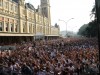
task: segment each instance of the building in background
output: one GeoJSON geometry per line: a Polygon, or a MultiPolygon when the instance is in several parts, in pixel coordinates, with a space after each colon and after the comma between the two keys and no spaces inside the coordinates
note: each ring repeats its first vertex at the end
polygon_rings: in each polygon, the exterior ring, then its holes
{"type": "Polygon", "coordinates": [[[32,40],[34,36],[39,34],[43,35],[46,38],[59,37],[59,30],[60,32],[59,26],[51,26],[51,22],[50,9],[50,5],[49,0],[42,0],[40,1],[41,3],[36,10],[33,5],[29,3],[25,3],[25,0],[0,0],[0,36],[1,42],[6,41],[12,41],[10,40],[15,41],[15,39],[19,41],[20,39],[25,41],[26,40],[32,40]]]}

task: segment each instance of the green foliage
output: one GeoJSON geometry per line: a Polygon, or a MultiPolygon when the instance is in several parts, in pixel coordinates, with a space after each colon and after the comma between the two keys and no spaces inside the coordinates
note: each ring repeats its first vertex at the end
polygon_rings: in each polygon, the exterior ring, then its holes
{"type": "Polygon", "coordinates": [[[88,25],[86,24],[84,24],[84,25],[80,27],[78,34],[79,35],[83,35],[84,36],[85,35],[85,31],[88,25]]]}
{"type": "Polygon", "coordinates": [[[97,26],[98,27],[95,19],[94,21],[93,21],[89,22],[89,23],[84,25],[81,27],[80,28],[78,34],[79,35],[85,36],[88,37],[97,37],[98,33],[97,29],[98,30],[97,26]]]}
{"type": "Polygon", "coordinates": [[[97,26],[98,28],[96,21],[95,19],[94,21],[90,22],[89,23],[87,28],[86,29],[88,38],[89,36],[93,37],[97,37],[98,33],[98,29],[97,26]]]}
{"type": "Polygon", "coordinates": [[[78,34],[79,35],[85,36],[88,37],[97,37],[98,35],[98,28],[96,20],[96,15],[95,4],[91,12],[91,15],[95,15],[95,19],[87,24],[84,25],[80,27],[78,34]]]}

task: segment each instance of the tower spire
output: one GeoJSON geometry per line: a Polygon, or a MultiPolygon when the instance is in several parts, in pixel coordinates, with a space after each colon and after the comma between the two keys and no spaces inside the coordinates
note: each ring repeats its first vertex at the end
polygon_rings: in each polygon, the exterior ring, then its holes
{"type": "Polygon", "coordinates": [[[41,13],[43,16],[48,18],[48,21],[49,25],[48,23],[49,29],[49,35],[51,32],[51,28],[50,30],[51,24],[51,20],[50,7],[50,0],[42,0],[40,1],[41,3],[41,13]]]}

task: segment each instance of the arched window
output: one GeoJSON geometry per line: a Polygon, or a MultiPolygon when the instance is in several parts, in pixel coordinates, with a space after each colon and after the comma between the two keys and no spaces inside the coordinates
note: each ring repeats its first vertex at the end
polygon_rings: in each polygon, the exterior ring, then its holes
{"type": "Polygon", "coordinates": [[[32,30],[32,24],[29,24],[29,31],[31,34],[32,30]]]}
{"type": "Polygon", "coordinates": [[[35,33],[35,28],[34,23],[32,27],[33,27],[33,33],[35,33]]]}
{"type": "Polygon", "coordinates": [[[2,0],[0,0],[0,6],[2,6],[2,0]]]}
{"type": "Polygon", "coordinates": [[[13,32],[13,24],[11,24],[11,32],[13,32]]]}
{"type": "Polygon", "coordinates": [[[25,22],[23,22],[23,32],[25,32],[26,26],[25,27],[25,22]]]}
{"type": "Polygon", "coordinates": [[[6,23],[6,31],[8,31],[8,25],[10,24],[6,23]]]}
{"type": "Polygon", "coordinates": [[[19,25],[15,25],[15,32],[18,32],[18,28],[17,30],[18,26],[19,25]]]}
{"type": "Polygon", "coordinates": [[[0,22],[0,31],[4,30],[3,29],[3,22],[0,22]]]}

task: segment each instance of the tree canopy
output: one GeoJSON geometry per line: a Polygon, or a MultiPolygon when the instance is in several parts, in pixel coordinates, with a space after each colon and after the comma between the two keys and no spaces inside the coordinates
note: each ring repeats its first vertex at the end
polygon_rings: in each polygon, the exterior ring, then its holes
{"type": "MultiPolygon", "coordinates": [[[[88,37],[97,37],[98,35],[98,28],[96,20],[96,12],[95,8],[96,8],[94,4],[93,10],[92,8],[91,13],[92,17],[94,15],[95,16],[94,19],[95,20],[93,20],[87,24],[84,25],[80,27],[78,34],[79,35],[85,36],[88,37]]],[[[90,17],[91,17],[91,16],[90,15],[90,17]]]]}

